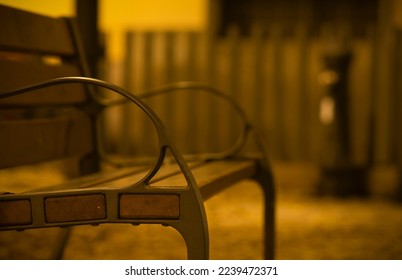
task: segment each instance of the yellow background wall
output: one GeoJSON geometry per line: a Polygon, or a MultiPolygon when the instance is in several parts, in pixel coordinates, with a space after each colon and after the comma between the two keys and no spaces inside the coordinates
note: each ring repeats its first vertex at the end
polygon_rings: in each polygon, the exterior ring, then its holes
{"type": "MultiPolygon", "coordinates": [[[[108,55],[115,59],[121,59],[122,40],[124,32],[128,29],[135,30],[162,30],[160,31],[173,30],[177,31],[184,30],[191,30],[200,31],[204,29],[206,24],[207,4],[207,0],[136,0],[99,0],[99,13],[100,11],[99,23],[101,30],[108,34],[108,55]]],[[[3,4],[53,16],[70,16],[75,14],[75,0],[70,0],[0,0],[0,4],[3,4]]]]}
{"type": "Polygon", "coordinates": [[[108,36],[109,57],[115,60],[121,59],[121,52],[123,48],[123,40],[124,32],[128,30],[145,30],[176,31],[189,30],[200,31],[204,29],[206,24],[207,0],[135,0],[105,0],[100,2],[100,27],[108,36]]]}

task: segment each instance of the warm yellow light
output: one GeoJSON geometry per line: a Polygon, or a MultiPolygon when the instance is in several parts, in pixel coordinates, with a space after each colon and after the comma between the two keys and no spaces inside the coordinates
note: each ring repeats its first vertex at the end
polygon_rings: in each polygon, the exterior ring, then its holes
{"type": "Polygon", "coordinates": [[[26,0],[0,0],[0,4],[17,8],[29,11],[46,15],[51,16],[59,17],[60,16],[69,16],[74,15],[75,11],[73,10],[75,9],[74,0],[56,0],[58,1],[50,0],[42,0],[38,1],[26,0]]]}
{"type": "Polygon", "coordinates": [[[101,1],[101,27],[107,30],[118,26],[121,28],[128,28],[144,30],[144,29],[153,30],[157,29],[162,30],[173,29],[198,30],[204,27],[206,16],[206,0],[168,0],[149,0],[145,1],[135,0],[117,0],[115,1],[101,1]]]}
{"type": "Polygon", "coordinates": [[[121,60],[123,48],[124,33],[129,30],[134,31],[201,31],[205,29],[207,16],[207,0],[145,0],[123,0],[107,1],[105,0],[100,2],[100,24],[101,30],[107,34],[108,42],[108,56],[113,60],[121,60]]]}
{"type": "MultiPolygon", "coordinates": [[[[122,54],[124,33],[128,30],[148,31],[201,31],[205,29],[207,16],[207,0],[145,0],[99,0],[99,24],[101,31],[107,35],[108,41],[108,56],[113,59],[121,59],[122,54]]],[[[0,0],[1,4],[51,16],[74,16],[75,12],[75,0],[40,0],[35,1],[31,0],[0,0]]]]}

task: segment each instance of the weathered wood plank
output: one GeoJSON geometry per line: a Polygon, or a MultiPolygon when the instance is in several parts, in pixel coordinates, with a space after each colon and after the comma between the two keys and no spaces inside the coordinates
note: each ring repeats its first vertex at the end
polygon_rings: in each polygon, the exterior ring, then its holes
{"type": "MultiPolygon", "coordinates": [[[[80,69],[74,65],[70,64],[51,65],[44,63],[40,60],[14,53],[2,53],[0,56],[0,71],[1,75],[0,92],[17,89],[26,86],[53,78],[68,76],[79,76],[82,74],[80,69]]],[[[23,95],[0,100],[0,106],[9,105],[30,105],[34,106],[39,105],[68,104],[84,102],[87,98],[83,85],[71,84],[63,85],[54,86],[24,94],[23,95]]]]}
{"type": "Polygon", "coordinates": [[[90,122],[88,118],[80,117],[75,117],[70,119],[66,117],[30,120],[20,120],[16,121],[8,120],[4,120],[0,121],[0,168],[4,168],[27,164],[31,164],[49,160],[53,160],[73,156],[84,155],[90,153],[94,148],[91,142],[92,136],[92,132],[90,128],[90,122]]]}
{"type": "Polygon", "coordinates": [[[0,226],[26,225],[32,224],[31,205],[30,200],[22,199],[24,200],[4,201],[0,202],[0,226]]]}
{"type": "Polygon", "coordinates": [[[3,29],[0,33],[0,43],[2,49],[13,50],[28,50],[32,52],[38,52],[65,55],[73,55],[75,54],[73,43],[70,38],[70,32],[66,23],[63,19],[55,19],[44,16],[38,15],[28,12],[14,9],[1,5],[0,14],[0,25],[3,29]]]}
{"type": "MultiPolygon", "coordinates": [[[[251,160],[245,161],[228,160],[224,161],[215,161],[202,164],[192,167],[191,169],[204,200],[208,199],[215,194],[221,191],[232,184],[246,178],[250,178],[255,172],[255,161],[251,160]]],[[[187,184],[181,173],[158,181],[151,185],[155,187],[162,187],[185,186],[187,184]]]]}
{"type": "Polygon", "coordinates": [[[119,214],[120,218],[127,219],[176,219],[180,217],[180,199],[179,195],[171,194],[123,194],[120,198],[120,205],[119,214]]]}
{"type": "Polygon", "coordinates": [[[105,188],[118,188],[128,186],[137,182],[141,179],[145,177],[151,166],[137,166],[135,167],[126,168],[114,170],[105,170],[104,172],[100,172],[72,179],[67,182],[42,188],[38,188],[32,191],[27,191],[36,193],[43,192],[51,192],[70,189],[71,190],[84,189],[88,189],[93,187],[97,187],[98,189],[105,188]]]}
{"type": "Polygon", "coordinates": [[[46,222],[51,223],[71,222],[78,221],[93,220],[102,219],[106,218],[106,200],[104,194],[94,194],[92,195],[74,195],[70,196],[54,197],[45,199],[45,208],[46,222]]]}
{"type": "Polygon", "coordinates": [[[233,184],[245,179],[250,178],[255,174],[256,170],[255,160],[251,160],[249,161],[219,161],[203,166],[203,168],[195,169],[193,173],[199,186],[203,199],[207,200],[216,194],[220,192],[233,184]]]}

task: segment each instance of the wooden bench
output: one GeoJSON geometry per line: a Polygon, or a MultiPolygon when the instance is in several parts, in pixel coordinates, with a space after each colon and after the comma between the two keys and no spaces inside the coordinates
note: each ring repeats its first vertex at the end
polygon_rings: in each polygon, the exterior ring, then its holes
{"type": "MultiPolygon", "coordinates": [[[[69,170],[78,169],[77,176],[54,186],[48,186],[16,193],[4,185],[0,185],[0,230],[24,230],[51,227],[66,227],[107,223],[160,224],[173,227],[184,237],[188,259],[209,259],[208,226],[203,202],[228,187],[244,179],[254,179],[260,184],[264,192],[265,206],[264,237],[265,247],[264,258],[270,259],[274,258],[274,191],[271,171],[263,157],[235,156],[245,139],[229,153],[194,161],[187,160],[179,151],[170,135],[157,115],[138,97],[118,86],[99,80],[89,78],[74,20],[70,18],[52,18],[0,5],[0,169],[8,171],[23,166],[35,166],[44,162],[61,162],[69,164],[69,170]],[[136,104],[151,120],[159,137],[159,154],[153,163],[103,170],[104,153],[100,143],[98,120],[106,106],[97,92],[99,88],[115,92],[127,101],[136,104]],[[166,160],[168,153],[172,158],[166,160]]],[[[251,125],[245,123],[246,135],[251,125]]],[[[205,86],[206,91],[218,92],[205,86]]],[[[187,84],[188,89],[195,84],[187,84]]]]}

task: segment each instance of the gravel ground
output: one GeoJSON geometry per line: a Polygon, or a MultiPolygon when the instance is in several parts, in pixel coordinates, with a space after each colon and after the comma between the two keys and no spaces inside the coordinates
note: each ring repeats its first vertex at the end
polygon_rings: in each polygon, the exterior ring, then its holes
{"type": "MultiPolygon", "coordinates": [[[[378,197],[372,198],[356,198],[340,199],[328,197],[317,197],[310,194],[318,173],[312,168],[304,167],[274,166],[278,195],[277,199],[276,258],[293,260],[312,259],[318,260],[325,259],[402,259],[402,205],[378,197]]],[[[184,241],[175,230],[157,225],[143,225],[135,227],[130,225],[101,225],[96,227],[84,226],[74,228],[72,237],[65,251],[65,259],[186,259],[184,241]]],[[[210,229],[211,259],[261,259],[262,255],[261,237],[262,225],[262,201],[259,187],[254,182],[246,181],[215,197],[206,203],[210,229]]],[[[60,229],[41,229],[22,232],[0,232],[0,259],[47,259],[50,255],[60,229]]]]}

